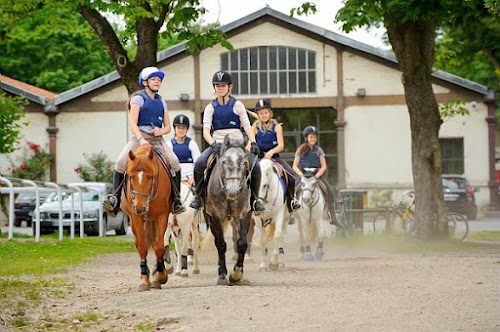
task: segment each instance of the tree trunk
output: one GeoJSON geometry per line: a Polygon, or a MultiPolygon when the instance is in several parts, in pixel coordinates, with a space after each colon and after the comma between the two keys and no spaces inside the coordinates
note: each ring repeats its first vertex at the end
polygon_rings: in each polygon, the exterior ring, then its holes
{"type": "Polygon", "coordinates": [[[406,101],[410,117],[412,156],[412,167],[416,201],[415,212],[416,236],[421,239],[447,238],[448,232],[448,227],[445,216],[445,208],[441,178],[442,170],[442,160],[438,135],[441,122],[437,101],[432,89],[431,77],[435,43],[435,28],[433,20],[407,22],[403,25],[387,24],[388,36],[401,69],[406,101]]]}

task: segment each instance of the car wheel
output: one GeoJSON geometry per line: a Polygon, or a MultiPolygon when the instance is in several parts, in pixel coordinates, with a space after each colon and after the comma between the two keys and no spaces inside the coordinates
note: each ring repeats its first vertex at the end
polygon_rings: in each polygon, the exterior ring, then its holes
{"type": "Polygon", "coordinates": [[[116,235],[126,235],[126,234],[128,230],[129,223],[128,216],[124,214],[122,220],[122,222],[119,228],[115,230],[116,235]]]}
{"type": "Polygon", "coordinates": [[[16,227],[20,227],[22,222],[22,220],[14,220],[14,226],[16,227]]]}

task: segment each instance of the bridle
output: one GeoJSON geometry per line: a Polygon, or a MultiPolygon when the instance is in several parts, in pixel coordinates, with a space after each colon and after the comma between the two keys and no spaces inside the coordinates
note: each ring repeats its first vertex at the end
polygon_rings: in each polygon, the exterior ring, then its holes
{"type": "MultiPolygon", "coordinates": [[[[129,181],[130,191],[130,195],[133,201],[134,200],[136,195],[142,196],[146,196],[147,197],[146,202],[147,209],[146,210],[146,214],[148,211],[150,202],[155,200],[158,196],[159,191],[158,189],[158,185],[156,188],[156,192],[153,196],[153,194],[155,190],[155,177],[153,177],[150,190],[149,193],[140,192],[135,190],[134,190],[133,186],[132,181],[129,181]]],[[[159,167],[157,177],[159,180],[160,172],[159,167]]]]}
{"type": "Polygon", "coordinates": [[[303,192],[307,191],[311,192],[311,197],[313,197],[313,203],[309,204],[308,205],[305,201],[304,203],[311,209],[319,202],[320,196],[316,191],[319,186],[319,180],[316,180],[314,184],[313,185],[313,189],[307,188],[303,188],[302,190],[303,192]]]}
{"type": "MultiPolygon", "coordinates": [[[[241,182],[241,177],[235,176],[229,177],[225,177],[224,179],[226,183],[229,180],[240,180],[240,183],[238,187],[238,192],[241,193],[250,178],[252,171],[255,166],[257,159],[257,157],[255,157],[251,167],[247,166],[246,170],[248,173],[247,177],[242,181],[241,182]]],[[[226,190],[226,186],[222,179],[222,174],[219,174],[219,180],[221,188],[224,192],[226,190]]],[[[219,157],[218,153],[216,158],[217,158],[216,162],[221,166],[218,167],[222,168],[222,166],[219,162],[219,157]]],[[[249,165],[248,160],[248,159],[245,154],[245,157],[244,164],[249,165]]]]}

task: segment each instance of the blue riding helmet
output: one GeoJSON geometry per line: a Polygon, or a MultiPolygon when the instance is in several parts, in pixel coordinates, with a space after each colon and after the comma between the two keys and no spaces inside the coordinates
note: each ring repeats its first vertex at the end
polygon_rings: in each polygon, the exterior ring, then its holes
{"type": "Polygon", "coordinates": [[[152,77],[158,77],[162,80],[164,79],[165,73],[161,71],[156,67],[145,67],[140,73],[138,77],[138,82],[141,87],[145,87],[142,82],[152,77]]]}

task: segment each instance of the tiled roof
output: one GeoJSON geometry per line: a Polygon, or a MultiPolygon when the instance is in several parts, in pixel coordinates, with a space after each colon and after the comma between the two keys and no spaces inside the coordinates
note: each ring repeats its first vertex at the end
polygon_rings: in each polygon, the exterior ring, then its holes
{"type": "Polygon", "coordinates": [[[54,103],[57,94],[41,88],[22,82],[0,74],[0,88],[4,90],[8,91],[17,95],[21,95],[30,100],[39,104],[44,105],[47,103],[54,103]]]}

